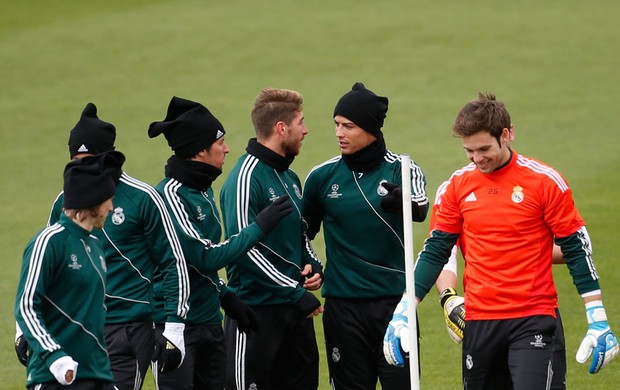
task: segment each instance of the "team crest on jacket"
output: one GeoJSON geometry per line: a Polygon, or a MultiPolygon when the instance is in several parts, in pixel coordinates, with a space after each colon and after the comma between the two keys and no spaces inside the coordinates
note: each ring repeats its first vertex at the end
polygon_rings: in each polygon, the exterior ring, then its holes
{"type": "Polygon", "coordinates": [[[377,191],[378,195],[382,197],[388,194],[388,191],[382,185],[382,183],[384,183],[388,181],[384,179],[380,181],[378,187],[377,186],[377,191]]]}
{"type": "Polygon", "coordinates": [[[113,212],[112,217],[111,215],[111,220],[113,224],[118,225],[122,224],[125,220],[125,216],[123,212],[123,208],[119,207],[116,207],[113,212]]]}
{"type": "Polygon", "coordinates": [[[513,189],[512,197],[511,198],[514,203],[520,203],[524,200],[524,196],[523,189],[521,186],[514,186],[513,189]]]}

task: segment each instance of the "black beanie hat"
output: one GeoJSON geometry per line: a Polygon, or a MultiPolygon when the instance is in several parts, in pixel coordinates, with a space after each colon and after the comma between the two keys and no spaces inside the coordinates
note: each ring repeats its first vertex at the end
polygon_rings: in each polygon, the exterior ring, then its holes
{"type": "Polygon", "coordinates": [[[149,137],[153,138],[163,133],[169,145],[178,157],[183,158],[189,158],[206,149],[225,134],[224,128],[221,124],[206,107],[199,103],[174,96],[170,101],[166,117],[163,121],[151,123],[148,130],[149,137]]]}
{"type": "Polygon", "coordinates": [[[114,146],[116,135],[116,131],[115,126],[107,122],[100,120],[97,116],[97,109],[95,105],[89,102],[83,111],[80,119],[70,133],[68,143],[71,158],[80,153],[99,154],[107,151],[114,150],[114,146]]]}
{"type": "Polygon", "coordinates": [[[98,155],[88,156],[70,161],[66,166],[64,172],[64,203],[63,205],[65,209],[83,209],[96,206],[114,196],[117,183],[122,173],[122,166],[125,160],[125,156],[121,152],[115,151],[109,151],[98,155]]]}
{"type": "Polygon", "coordinates": [[[388,98],[380,96],[369,90],[360,82],[356,82],[353,86],[351,91],[342,96],[336,105],[334,111],[334,117],[338,115],[345,117],[367,132],[372,134],[378,136],[383,125],[388,109],[388,98]]]}

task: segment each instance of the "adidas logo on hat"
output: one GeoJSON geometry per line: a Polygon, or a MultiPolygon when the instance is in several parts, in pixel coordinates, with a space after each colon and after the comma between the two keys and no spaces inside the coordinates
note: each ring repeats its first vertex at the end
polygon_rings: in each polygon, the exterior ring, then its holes
{"type": "Polygon", "coordinates": [[[224,134],[220,129],[218,129],[216,135],[216,139],[217,139],[221,138],[224,134]]]}
{"type": "Polygon", "coordinates": [[[85,153],[89,152],[88,148],[83,144],[78,148],[78,152],[81,153],[85,153]]]}

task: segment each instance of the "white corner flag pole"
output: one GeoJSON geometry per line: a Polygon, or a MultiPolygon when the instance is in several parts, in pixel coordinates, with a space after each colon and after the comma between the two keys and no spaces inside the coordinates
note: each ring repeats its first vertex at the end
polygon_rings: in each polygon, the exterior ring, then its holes
{"type": "Polygon", "coordinates": [[[420,390],[419,377],[419,359],[417,337],[416,307],[414,273],[414,255],[413,232],[411,201],[411,162],[409,154],[402,154],[401,159],[402,183],[402,195],[404,240],[405,262],[406,288],[407,300],[408,303],[407,312],[410,350],[409,355],[411,386],[412,390],[420,390]]]}

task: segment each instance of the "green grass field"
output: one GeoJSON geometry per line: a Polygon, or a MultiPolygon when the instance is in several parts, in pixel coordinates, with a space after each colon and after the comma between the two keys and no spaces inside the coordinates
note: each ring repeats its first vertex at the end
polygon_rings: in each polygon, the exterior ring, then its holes
{"type": "MultiPolygon", "coordinates": [[[[25,383],[25,371],[15,358],[12,345],[14,330],[13,307],[22,251],[28,240],[45,224],[51,203],[62,185],[62,170],[68,159],[67,137],[88,100],[98,105],[100,117],[117,125],[117,148],[127,154],[127,172],[154,185],[161,179],[169,150],[163,139],[148,139],[146,132],[150,122],[163,119],[170,96],[176,95],[202,102],[225,124],[230,152],[224,175],[241,153],[252,134],[249,113],[258,90],[269,86],[296,89],[304,94],[306,122],[310,132],[293,167],[303,179],[311,167],[338,153],[331,116],[335,102],[357,80],[391,100],[384,131],[390,150],[411,155],[426,173],[431,198],[438,184],[467,162],[459,141],[451,136],[451,123],[460,107],[480,91],[493,91],[508,105],[518,135],[513,147],[519,152],[547,162],[562,172],[572,187],[577,205],[588,224],[610,323],[620,334],[620,267],[615,266],[620,209],[620,168],[618,110],[620,99],[620,41],[618,34],[620,7],[617,1],[442,1],[268,1],[86,1],[0,0],[0,162],[5,171],[0,197],[0,257],[3,270],[0,274],[0,376],[2,389],[21,389],[25,383]]],[[[421,320],[422,389],[460,389],[460,348],[447,337],[435,292],[418,307],[421,320]]],[[[555,269],[567,340],[570,389],[613,389],[620,383],[620,360],[593,377],[573,357],[586,329],[585,312],[565,267],[555,269]]],[[[321,389],[329,389],[320,322],[316,322],[321,356],[321,389]]],[[[415,225],[415,246],[419,249],[429,224],[415,225]]],[[[315,250],[323,254],[323,242],[317,239],[315,250]]],[[[144,388],[154,388],[151,379],[144,388]]]]}

